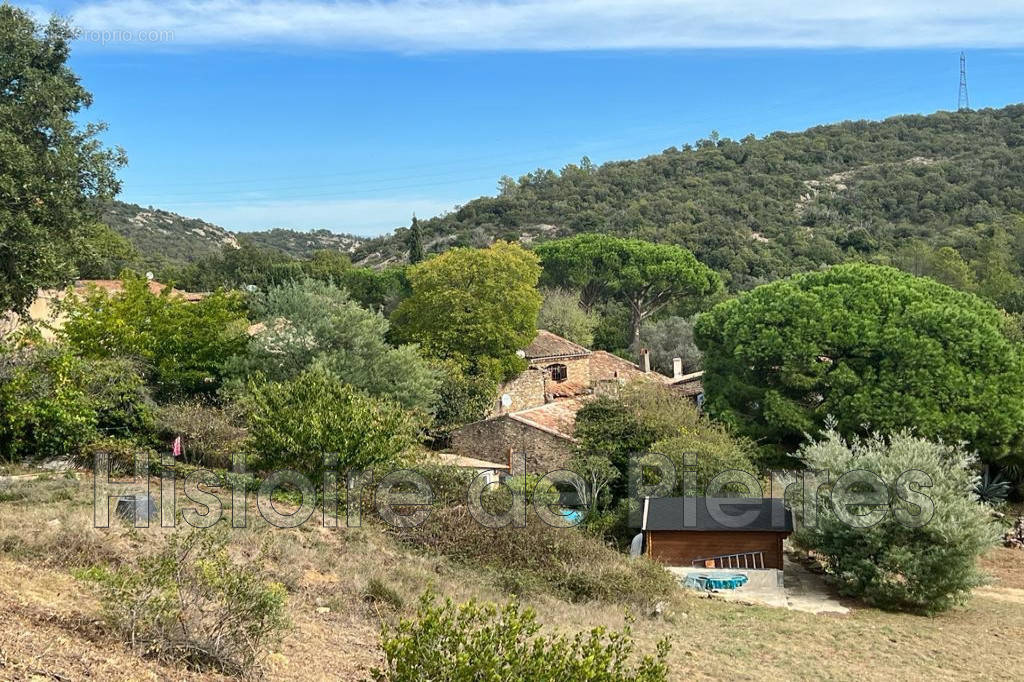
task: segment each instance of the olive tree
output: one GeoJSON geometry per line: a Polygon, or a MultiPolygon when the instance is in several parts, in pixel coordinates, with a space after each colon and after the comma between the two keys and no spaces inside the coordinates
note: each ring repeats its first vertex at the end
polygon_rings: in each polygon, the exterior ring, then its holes
{"type": "Polygon", "coordinates": [[[835,430],[827,430],[823,439],[806,444],[798,454],[808,469],[827,473],[831,482],[823,490],[824,502],[805,500],[795,541],[823,557],[828,571],[836,576],[842,592],[883,608],[927,612],[941,611],[966,600],[972,589],[984,580],[977,567],[977,558],[995,544],[998,533],[989,513],[975,498],[974,489],[977,477],[973,469],[976,457],[956,446],[935,443],[901,432],[889,438],[878,436],[847,441],[835,430]],[[812,504],[817,517],[811,521],[807,515],[812,504]]]}

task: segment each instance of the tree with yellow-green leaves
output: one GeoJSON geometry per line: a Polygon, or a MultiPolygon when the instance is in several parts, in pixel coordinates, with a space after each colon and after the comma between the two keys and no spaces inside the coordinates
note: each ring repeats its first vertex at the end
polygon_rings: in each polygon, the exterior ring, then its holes
{"type": "Polygon", "coordinates": [[[411,267],[407,274],[412,293],[398,307],[392,317],[398,336],[404,340],[420,343],[427,353],[436,357],[456,360],[478,373],[500,378],[511,376],[525,368],[525,363],[515,353],[533,341],[541,298],[537,290],[540,271],[537,256],[518,245],[499,241],[485,249],[456,248],[411,267]]]}

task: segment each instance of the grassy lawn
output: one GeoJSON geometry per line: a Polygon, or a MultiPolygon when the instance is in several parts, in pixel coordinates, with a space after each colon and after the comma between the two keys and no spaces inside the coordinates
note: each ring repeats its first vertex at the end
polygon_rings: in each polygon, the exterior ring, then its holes
{"type": "MultiPolygon", "coordinates": [[[[997,581],[979,590],[967,606],[937,617],[910,616],[854,606],[849,616],[824,616],[723,602],[679,592],[660,618],[634,612],[633,630],[641,649],[652,652],[657,639],[669,637],[673,679],[748,679],[895,680],[1011,679],[1017,674],[1012,654],[1024,639],[1024,551],[997,549],[984,558],[983,566],[997,581]]],[[[139,531],[115,521],[109,530],[91,528],[91,479],[54,479],[18,482],[0,490],[0,679],[78,679],[89,674],[98,679],[222,679],[214,674],[188,671],[138,658],[110,637],[99,623],[99,606],[89,586],[72,577],[73,568],[101,562],[116,563],[153,550],[170,531],[156,527],[139,531]]],[[[429,586],[458,600],[501,598],[488,573],[403,549],[372,523],[358,529],[323,529],[316,513],[308,524],[293,530],[271,529],[253,513],[248,528],[233,531],[232,549],[240,559],[249,558],[270,538],[269,571],[289,589],[289,613],[295,625],[268,663],[274,680],[328,679],[363,680],[378,659],[377,634],[381,624],[411,612],[417,596],[429,586]],[[399,606],[367,597],[371,578],[378,577],[402,599],[399,606]]],[[[542,594],[527,599],[547,626],[568,631],[600,625],[619,627],[626,621],[623,607],[601,603],[570,604],[542,594]]]]}

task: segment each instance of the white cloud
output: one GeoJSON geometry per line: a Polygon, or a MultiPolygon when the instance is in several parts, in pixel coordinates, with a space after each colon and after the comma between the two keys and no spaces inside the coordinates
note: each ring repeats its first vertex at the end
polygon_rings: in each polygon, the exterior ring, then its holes
{"type": "Polygon", "coordinates": [[[124,33],[106,42],[139,45],[147,32],[171,31],[155,44],[194,47],[237,45],[291,45],[414,52],[469,50],[558,50],[746,47],[818,48],[831,47],[1011,47],[1024,45],[1024,4],[1019,0],[901,0],[577,0],[96,0],[83,0],[64,8],[83,29],[124,33]]]}
{"type": "MultiPolygon", "coordinates": [[[[423,217],[436,216],[455,207],[456,200],[420,197],[397,197],[385,199],[360,199],[313,201],[289,200],[242,202],[236,204],[193,202],[161,202],[160,208],[188,216],[198,216],[205,220],[232,230],[258,230],[282,227],[301,230],[322,229],[356,234],[362,236],[374,236],[407,225],[413,213],[423,217]]],[[[140,201],[132,196],[131,201],[140,201]]]]}

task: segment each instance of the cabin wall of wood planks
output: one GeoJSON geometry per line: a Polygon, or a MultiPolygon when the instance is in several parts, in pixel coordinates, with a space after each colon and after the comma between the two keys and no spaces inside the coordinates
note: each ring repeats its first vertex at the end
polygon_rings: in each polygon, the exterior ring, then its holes
{"type": "Polygon", "coordinates": [[[651,558],[667,565],[689,567],[694,560],[708,557],[753,552],[763,552],[764,568],[783,569],[783,540],[789,533],[762,531],[645,531],[645,553],[651,558]]]}

